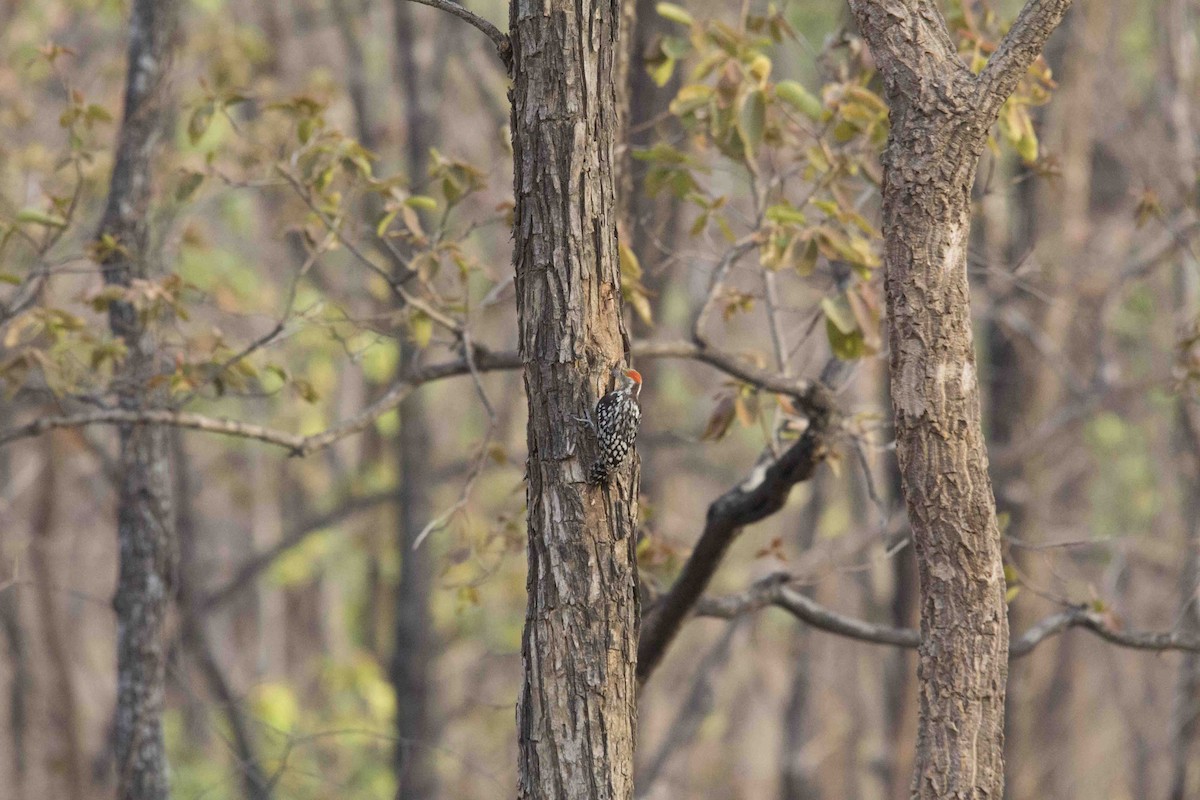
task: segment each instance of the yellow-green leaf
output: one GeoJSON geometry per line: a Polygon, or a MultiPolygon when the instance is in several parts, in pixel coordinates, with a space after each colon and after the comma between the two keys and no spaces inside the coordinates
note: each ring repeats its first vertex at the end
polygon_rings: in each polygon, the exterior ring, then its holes
{"type": "Polygon", "coordinates": [[[47,213],[35,208],[25,208],[18,212],[16,216],[16,221],[20,222],[37,224],[49,227],[61,228],[66,227],[67,223],[63,217],[56,215],[47,213]]]}
{"type": "Polygon", "coordinates": [[[433,328],[433,322],[427,315],[417,312],[412,315],[409,320],[409,326],[410,336],[412,340],[418,347],[423,349],[428,346],[432,338],[433,328]]]}
{"type": "Polygon", "coordinates": [[[803,85],[798,82],[790,80],[785,80],[776,84],[775,93],[778,98],[813,120],[820,120],[824,114],[824,107],[820,100],[809,92],[803,85]]]}
{"type": "Polygon", "coordinates": [[[689,27],[695,24],[695,21],[691,14],[683,8],[671,3],[661,2],[656,5],[656,10],[659,15],[666,19],[689,27]]]}
{"type": "Polygon", "coordinates": [[[840,330],[831,318],[826,318],[826,330],[833,354],[841,360],[849,361],[858,359],[866,354],[866,348],[861,332],[856,329],[851,333],[846,333],[840,330]]]}
{"type": "Polygon", "coordinates": [[[762,142],[765,129],[766,108],[765,93],[761,90],[755,90],[746,94],[742,100],[737,122],[738,131],[741,136],[747,160],[754,158],[762,142]]]}
{"type": "Polygon", "coordinates": [[[821,307],[827,319],[831,323],[843,334],[850,334],[859,330],[857,321],[845,294],[839,294],[835,298],[826,296],[821,301],[821,307]]]}

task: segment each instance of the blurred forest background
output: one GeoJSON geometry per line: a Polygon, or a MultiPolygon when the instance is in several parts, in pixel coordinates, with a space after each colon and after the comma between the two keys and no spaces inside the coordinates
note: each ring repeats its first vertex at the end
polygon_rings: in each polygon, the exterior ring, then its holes
{"type": "MultiPolygon", "coordinates": [[[[169,407],[258,427],[210,433],[202,421],[167,433],[180,566],[168,630],[167,741],[175,798],[251,798],[255,770],[277,798],[508,797],[516,779],[515,709],[525,605],[525,397],[519,370],[482,361],[469,374],[439,375],[437,367],[472,342],[500,355],[517,347],[511,258],[512,170],[506,72],[488,40],[452,15],[401,0],[194,0],[183,7],[172,66],[170,132],[153,165],[152,275],[125,288],[104,283],[98,266],[119,243],[95,239],[109,184],[125,74],[129,5],[108,0],[0,0],[0,787],[13,800],[110,796],[115,693],[116,429],[68,423],[51,432],[21,426],[108,409],[127,354],[105,316],[120,301],[154,329],[165,368],[154,384],[169,407]]],[[[711,342],[762,370],[815,379],[832,355],[839,364],[843,429],[828,464],[776,515],[746,530],[713,579],[712,595],[736,595],[779,571],[823,607],[888,626],[915,626],[916,579],[890,441],[878,231],[879,158],[888,122],[870,60],[842,3],[687,2],[683,7],[639,0],[632,31],[621,260],[634,366],[644,373],[639,563],[648,598],[672,580],[703,527],[707,508],[798,423],[788,401],[700,362],[674,343],[711,342]]],[[[1005,545],[1013,639],[1055,610],[1082,604],[1119,628],[1196,630],[1200,548],[1200,204],[1200,10],[1194,0],[1079,2],[1004,112],[979,170],[969,255],[986,436],[1005,545]]],[[[712,603],[687,625],[639,697],[637,791],[646,798],[905,798],[916,728],[914,655],[812,629],[781,611],[712,603]]],[[[1011,666],[1006,744],[1009,797],[1200,798],[1200,656],[1125,649],[1081,631],[1050,638],[1011,666]]],[[[1017,3],[951,0],[942,4],[968,61],[986,54],[1017,3]]],[[[502,2],[479,0],[470,9],[505,28],[502,2]]]]}

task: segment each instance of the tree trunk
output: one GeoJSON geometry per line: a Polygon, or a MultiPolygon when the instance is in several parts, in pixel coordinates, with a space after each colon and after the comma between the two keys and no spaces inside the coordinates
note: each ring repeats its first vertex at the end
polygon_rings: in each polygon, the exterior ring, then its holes
{"type": "Polygon", "coordinates": [[[918,652],[920,726],[914,792],[918,797],[1001,796],[1004,688],[1006,679],[1008,631],[999,535],[981,431],[966,270],[966,244],[969,225],[969,192],[984,136],[960,115],[929,107],[909,116],[894,107],[884,205],[892,391],[898,456],[918,564],[921,598],[922,644],[918,652]],[[922,150],[931,144],[936,157],[921,157],[922,150]]]}
{"type": "Polygon", "coordinates": [[[45,466],[39,484],[39,495],[33,515],[34,539],[29,551],[39,618],[51,669],[49,680],[52,689],[50,720],[57,734],[51,738],[52,777],[63,799],[82,800],[86,793],[85,764],[78,705],[78,694],[73,674],[72,634],[63,621],[56,594],[56,579],[52,556],[53,544],[58,526],[58,512],[63,499],[59,493],[62,449],[52,433],[44,442],[45,466]]]}
{"type": "MultiPolygon", "coordinates": [[[[201,533],[192,499],[195,495],[192,466],[186,450],[183,429],[175,428],[168,433],[172,467],[176,533],[178,537],[181,568],[177,577],[178,589],[177,595],[179,611],[182,618],[182,638],[208,686],[209,692],[226,721],[232,741],[228,743],[236,759],[238,776],[244,800],[269,800],[272,794],[270,781],[264,772],[258,758],[253,734],[242,705],[219,662],[209,637],[204,611],[198,601],[201,582],[200,567],[202,563],[199,538],[201,533]]],[[[189,680],[185,671],[181,680],[189,680]]]]}
{"type": "MultiPolygon", "coordinates": [[[[1171,91],[1166,103],[1166,115],[1174,148],[1174,162],[1185,187],[1191,180],[1191,187],[1181,199],[1186,202],[1200,192],[1195,186],[1198,151],[1193,120],[1192,100],[1197,77],[1198,38],[1195,30],[1196,14],[1185,0],[1169,0],[1162,9],[1161,28],[1171,91]]],[[[1181,466],[1179,476],[1185,562],[1180,578],[1181,601],[1186,609],[1179,627],[1192,632],[1200,632],[1200,609],[1196,595],[1200,584],[1200,410],[1183,395],[1176,412],[1178,432],[1175,439],[1181,466]]],[[[1186,653],[1181,660],[1172,719],[1172,765],[1169,797],[1174,800],[1200,796],[1200,653],[1186,653]]],[[[1200,287],[1183,254],[1176,275],[1176,312],[1181,320],[1195,319],[1200,307],[1200,287]]]]}
{"type": "MultiPolygon", "coordinates": [[[[815,765],[805,751],[810,745],[818,726],[814,724],[814,710],[811,706],[814,638],[818,634],[807,625],[799,625],[792,634],[790,667],[792,674],[788,697],[784,709],[780,766],[780,800],[821,800],[821,786],[815,765]]],[[[797,524],[796,547],[798,552],[807,552],[813,545],[825,506],[827,478],[819,473],[811,482],[811,494],[797,524]]],[[[801,587],[798,591],[808,597],[815,598],[816,585],[801,587]]]]}
{"type": "Polygon", "coordinates": [[[521,353],[529,406],[527,484],[529,556],[527,620],[523,640],[524,678],[518,710],[520,798],[628,798],[632,796],[638,607],[635,553],[637,508],[637,466],[620,470],[609,486],[589,486],[584,480],[596,452],[591,432],[572,419],[588,414],[606,385],[611,368],[621,362],[628,337],[622,323],[616,227],[614,144],[618,126],[614,81],[618,22],[615,4],[514,0],[509,25],[513,56],[514,248],[521,353]]]}
{"type": "MultiPolygon", "coordinates": [[[[118,625],[118,683],[115,744],[119,799],[158,800],[168,797],[169,785],[162,725],[165,661],[162,627],[171,598],[176,558],[171,514],[167,441],[163,427],[139,424],[120,428],[120,466],[118,498],[119,579],[114,602],[118,625]]],[[[122,287],[150,274],[148,208],[151,197],[151,160],[162,133],[166,105],[167,75],[178,10],[175,0],[134,0],[132,11],[124,110],[107,204],[97,235],[101,243],[104,282],[122,287]]],[[[128,301],[118,301],[109,306],[110,328],[127,346],[127,356],[114,380],[121,409],[136,411],[154,406],[160,393],[147,385],[159,368],[153,333],[128,301]]]]}
{"type": "Polygon", "coordinates": [[[1003,790],[1003,729],[1008,633],[1000,539],[981,429],[979,395],[972,338],[966,256],[970,221],[970,194],[980,153],[996,114],[1071,3],[1067,0],[1030,0],[981,75],[972,75],[958,55],[940,12],[932,0],[849,0],[859,27],[882,74],[892,124],[884,157],[883,217],[892,394],[897,452],[918,565],[922,641],[918,651],[918,742],[911,796],[921,798],[1000,798],[1003,790]]]}

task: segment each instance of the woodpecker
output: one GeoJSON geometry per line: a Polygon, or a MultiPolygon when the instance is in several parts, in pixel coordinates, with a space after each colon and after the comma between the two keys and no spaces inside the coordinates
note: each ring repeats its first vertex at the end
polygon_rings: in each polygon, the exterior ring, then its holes
{"type": "Polygon", "coordinates": [[[632,449],[641,419],[641,410],[637,402],[643,379],[637,370],[615,367],[611,373],[617,381],[616,388],[601,398],[596,404],[594,429],[597,440],[599,455],[589,474],[589,483],[605,483],[616,468],[620,466],[627,454],[632,449]]]}

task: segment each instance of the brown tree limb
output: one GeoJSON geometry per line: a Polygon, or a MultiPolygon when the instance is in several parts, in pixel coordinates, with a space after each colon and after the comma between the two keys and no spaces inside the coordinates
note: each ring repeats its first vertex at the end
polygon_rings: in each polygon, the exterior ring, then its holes
{"type": "Polygon", "coordinates": [[[983,105],[990,117],[994,117],[1007,99],[1013,92],[1028,69],[1040,55],[1047,39],[1056,28],[1072,4],[1072,0],[1028,0],[999,46],[980,74],[978,79],[983,105]]]}
{"type": "MultiPolygon", "coordinates": [[[[777,607],[817,629],[866,643],[911,648],[917,648],[921,642],[919,630],[877,624],[844,615],[823,606],[794,589],[792,576],[782,573],[761,578],[746,592],[720,597],[703,597],[696,604],[696,616],[730,619],[768,607],[777,607]]],[[[1162,632],[1121,630],[1113,627],[1102,615],[1083,606],[1073,606],[1046,617],[1032,625],[1009,645],[1009,659],[1018,659],[1029,655],[1039,645],[1072,628],[1081,628],[1114,645],[1125,648],[1161,652],[1171,651],[1200,652],[1200,638],[1178,631],[1162,632]]]]}
{"type": "Polygon", "coordinates": [[[410,1],[436,8],[451,14],[465,21],[485,34],[493,43],[501,60],[507,69],[511,69],[512,59],[511,44],[508,36],[491,23],[460,5],[449,0],[410,0],[410,1]]]}
{"type": "Polygon", "coordinates": [[[661,661],[666,650],[708,585],[729,547],[746,526],[774,514],[784,505],[793,486],[810,478],[825,456],[827,434],[833,414],[831,405],[825,405],[820,412],[811,416],[809,426],[797,441],[776,460],[758,464],[747,480],[723,494],[710,505],[704,530],[696,546],[673,585],[644,616],[638,647],[638,681],[643,685],[661,661]]]}

